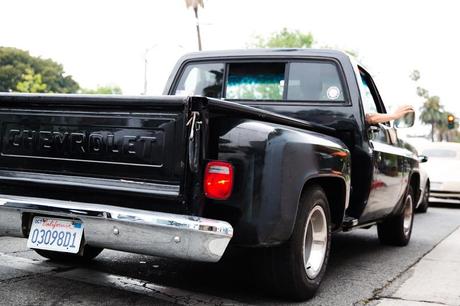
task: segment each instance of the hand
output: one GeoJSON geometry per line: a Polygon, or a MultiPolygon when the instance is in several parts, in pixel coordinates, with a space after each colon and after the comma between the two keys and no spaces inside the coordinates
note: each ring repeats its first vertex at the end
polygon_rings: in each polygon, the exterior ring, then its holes
{"type": "Polygon", "coordinates": [[[402,117],[406,114],[411,112],[415,112],[413,106],[409,105],[404,105],[399,107],[398,107],[392,115],[393,118],[391,119],[395,120],[398,119],[402,117]]]}

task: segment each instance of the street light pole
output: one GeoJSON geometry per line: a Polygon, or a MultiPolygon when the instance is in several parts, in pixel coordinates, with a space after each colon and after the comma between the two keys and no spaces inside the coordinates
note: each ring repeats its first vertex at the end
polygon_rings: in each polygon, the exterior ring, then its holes
{"type": "Polygon", "coordinates": [[[145,95],[147,94],[148,84],[148,53],[154,48],[158,46],[158,44],[155,44],[149,48],[145,49],[144,58],[144,88],[143,95],[145,95]]]}
{"type": "MultiPolygon", "coordinates": [[[[149,52],[153,49],[159,46],[159,44],[155,44],[149,48],[147,48],[145,49],[144,58],[144,87],[142,95],[147,95],[148,89],[148,63],[149,65],[148,56],[149,52]]],[[[183,45],[179,44],[175,45],[175,46],[183,50],[185,49],[183,45]]]]}
{"type": "Polygon", "coordinates": [[[144,54],[144,88],[143,95],[146,95],[147,93],[147,70],[148,62],[147,58],[148,50],[147,48],[144,54]]]}

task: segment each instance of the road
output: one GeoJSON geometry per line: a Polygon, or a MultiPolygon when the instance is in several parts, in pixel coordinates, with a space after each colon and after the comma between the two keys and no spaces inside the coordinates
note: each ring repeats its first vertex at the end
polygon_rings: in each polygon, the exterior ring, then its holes
{"type": "MultiPolygon", "coordinates": [[[[233,256],[224,259],[221,263],[215,264],[192,263],[106,250],[89,265],[58,265],[45,260],[25,247],[26,243],[25,239],[1,237],[0,242],[0,305],[92,305],[96,304],[117,305],[149,305],[180,304],[187,305],[210,304],[230,304],[285,305],[287,301],[275,298],[261,286],[256,274],[261,268],[258,263],[256,254],[243,253],[236,250],[232,251],[233,256]]],[[[372,301],[404,272],[415,264],[446,237],[460,226],[460,206],[458,207],[430,207],[428,214],[416,214],[412,239],[409,246],[403,248],[383,246],[379,244],[375,227],[368,230],[355,230],[349,233],[341,233],[333,235],[331,259],[325,279],[316,297],[304,304],[309,305],[363,305],[372,301]]]]}

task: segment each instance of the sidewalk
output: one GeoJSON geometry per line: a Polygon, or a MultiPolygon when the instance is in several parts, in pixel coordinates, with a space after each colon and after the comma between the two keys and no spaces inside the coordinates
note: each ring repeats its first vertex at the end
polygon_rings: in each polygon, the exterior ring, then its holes
{"type": "Polygon", "coordinates": [[[385,306],[401,306],[412,305],[416,306],[431,305],[460,305],[460,228],[458,228],[425,256],[416,264],[402,275],[380,294],[380,302],[376,305],[385,306]]]}

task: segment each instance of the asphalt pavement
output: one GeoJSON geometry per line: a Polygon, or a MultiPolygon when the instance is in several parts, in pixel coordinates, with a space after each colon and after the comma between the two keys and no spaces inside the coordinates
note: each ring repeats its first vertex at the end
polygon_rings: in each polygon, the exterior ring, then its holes
{"type": "MultiPolygon", "coordinates": [[[[26,248],[26,240],[2,237],[0,241],[0,305],[92,305],[96,304],[115,305],[163,305],[167,304],[198,305],[203,304],[226,305],[232,304],[285,305],[289,302],[274,297],[262,287],[256,273],[260,268],[256,255],[233,250],[231,255],[218,264],[194,263],[106,250],[89,265],[58,265],[45,260],[26,248]]],[[[407,293],[423,276],[423,270],[432,263],[441,264],[445,260],[438,255],[447,251],[437,251],[439,246],[446,250],[457,247],[446,243],[460,225],[460,207],[430,208],[427,214],[416,214],[412,240],[407,247],[391,247],[381,245],[378,240],[375,227],[368,230],[355,230],[349,233],[341,233],[333,235],[331,259],[325,279],[316,297],[303,305],[362,305],[384,303],[397,303],[381,305],[404,305],[428,300],[412,298],[407,293]],[[414,275],[420,275],[419,280],[410,278],[414,275]]],[[[440,302],[432,299],[431,304],[440,302]]],[[[436,282],[440,279],[429,279],[436,282]]]]}

